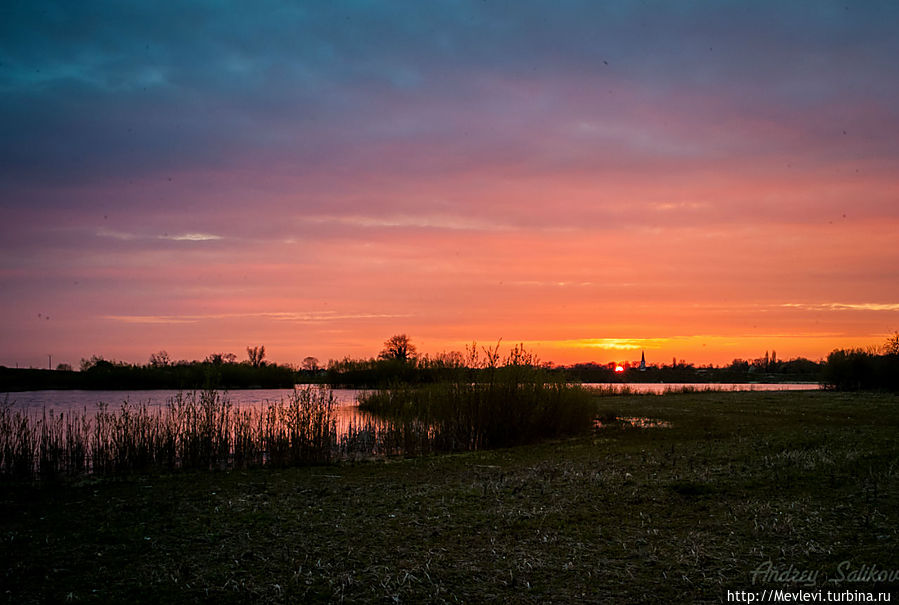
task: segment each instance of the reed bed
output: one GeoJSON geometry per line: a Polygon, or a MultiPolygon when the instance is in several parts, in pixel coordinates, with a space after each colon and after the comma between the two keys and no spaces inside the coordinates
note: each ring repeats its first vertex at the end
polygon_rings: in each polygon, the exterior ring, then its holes
{"type": "Polygon", "coordinates": [[[483,358],[472,346],[467,362],[456,368],[450,379],[433,384],[417,385],[400,384],[360,396],[360,408],[401,423],[419,422],[428,427],[428,445],[435,451],[467,451],[532,443],[543,439],[575,434],[591,429],[595,406],[588,391],[541,367],[534,356],[520,347],[515,347],[501,364],[496,348],[483,350],[483,358]]]}
{"type": "Polygon", "coordinates": [[[437,453],[441,451],[435,438],[436,433],[433,427],[422,421],[413,419],[397,420],[384,420],[353,421],[339,437],[337,449],[337,455],[342,459],[353,461],[395,456],[411,457],[437,453]]]}
{"type": "MultiPolygon", "coordinates": [[[[608,384],[592,385],[586,387],[592,395],[603,397],[610,397],[621,396],[625,397],[636,396],[653,396],[681,394],[724,393],[745,390],[753,390],[750,385],[750,389],[741,389],[734,385],[723,385],[715,383],[703,384],[670,384],[659,390],[651,389],[639,389],[631,384],[623,383],[612,383],[608,384]]],[[[638,384],[650,384],[648,383],[634,383],[638,384]]]]}
{"type": "Polygon", "coordinates": [[[423,385],[398,384],[360,397],[360,410],[372,412],[377,417],[352,421],[338,436],[336,402],[328,387],[309,385],[295,389],[286,400],[244,409],[233,405],[227,397],[215,389],[176,395],[162,407],[125,403],[115,409],[103,404],[95,411],[56,412],[46,409],[37,414],[16,409],[7,402],[0,406],[0,478],[49,480],[88,474],[108,476],[157,471],[239,469],[266,466],[293,466],[328,463],[336,459],[358,460],[389,456],[417,456],[443,452],[478,450],[524,444],[591,430],[596,408],[588,391],[541,367],[533,355],[516,346],[501,364],[497,348],[485,348],[483,358],[472,345],[467,362],[458,364],[442,382],[423,385]]]}
{"type": "Polygon", "coordinates": [[[117,475],[135,472],[243,468],[266,465],[283,466],[328,463],[337,451],[336,404],[332,393],[324,387],[309,386],[295,389],[288,398],[260,408],[240,409],[220,392],[213,390],[178,395],[159,408],[143,404],[123,404],[117,409],[102,404],[96,411],[56,412],[44,409],[39,415],[15,409],[7,401],[0,406],[0,477],[19,479],[71,477],[89,473],[97,475],[117,475]]]}

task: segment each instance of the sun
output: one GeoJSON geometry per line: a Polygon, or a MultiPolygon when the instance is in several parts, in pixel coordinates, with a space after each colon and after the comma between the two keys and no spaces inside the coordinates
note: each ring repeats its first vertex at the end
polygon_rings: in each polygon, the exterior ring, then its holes
{"type": "Polygon", "coordinates": [[[613,370],[617,373],[621,373],[624,372],[624,367],[620,365],[616,365],[615,369],[613,370]]]}

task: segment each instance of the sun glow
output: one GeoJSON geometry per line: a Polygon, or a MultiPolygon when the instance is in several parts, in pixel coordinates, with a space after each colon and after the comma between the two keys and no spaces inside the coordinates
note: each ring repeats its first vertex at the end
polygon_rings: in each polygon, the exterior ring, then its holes
{"type": "Polygon", "coordinates": [[[617,373],[623,373],[624,371],[624,367],[620,365],[616,365],[615,370],[613,370],[617,373]]]}

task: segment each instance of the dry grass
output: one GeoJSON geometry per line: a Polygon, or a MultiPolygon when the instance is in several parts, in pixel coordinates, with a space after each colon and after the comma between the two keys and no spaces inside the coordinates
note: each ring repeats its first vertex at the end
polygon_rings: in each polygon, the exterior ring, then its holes
{"type": "MultiPolygon", "coordinates": [[[[124,480],[85,480],[69,485],[7,483],[0,495],[0,583],[8,602],[331,602],[471,603],[476,602],[572,603],[589,602],[659,603],[722,602],[727,589],[751,589],[751,571],[764,562],[831,573],[841,561],[895,568],[899,498],[897,396],[814,392],[810,393],[719,393],[602,399],[601,406],[619,418],[654,418],[672,423],[670,428],[640,428],[623,424],[587,436],[524,447],[318,467],[146,475],[124,480]]],[[[897,586],[861,584],[842,588],[895,590],[897,586]]]]}

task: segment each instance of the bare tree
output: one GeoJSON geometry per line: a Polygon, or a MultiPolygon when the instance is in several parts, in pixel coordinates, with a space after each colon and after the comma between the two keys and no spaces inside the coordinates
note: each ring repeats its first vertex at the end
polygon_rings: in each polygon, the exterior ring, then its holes
{"type": "Polygon", "coordinates": [[[391,336],[384,344],[384,347],[379,354],[379,359],[391,360],[395,360],[403,362],[407,362],[415,359],[416,353],[416,348],[411,342],[407,335],[403,334],[391,336]]]}
{"type": "Polygon", "coordinates": [[[149,361],[149,365],[154,368],[163,367],[167,366],[171,364],[171,359],[168,353],[164,350],[160,350],[159,352],[151,354],[149,361]]]}
{"type": "Polygon", "coordinates": [[[259,367],[264,364],[265,351],[264,346],[259,346],[257,347],[247,347],[247,351],[250,364],[254,367],[259,367]]]}
{"type": "Polygon", "coordinates": [[[237,359],[236,355],[232,353],[213,353],[205,357],[204,362],[212,364],[217,365],[236,363],[237,359]]]}

